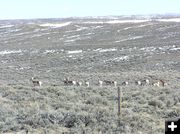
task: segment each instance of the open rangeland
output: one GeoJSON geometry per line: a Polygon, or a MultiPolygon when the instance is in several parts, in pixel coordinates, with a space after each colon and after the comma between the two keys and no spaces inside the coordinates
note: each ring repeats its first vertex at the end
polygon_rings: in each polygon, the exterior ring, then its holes
{"type": "MultiPolygon", "coordinates": [[[[147,21],[135,23],[131,22],[121,23],[114,20],[102,19],[72,19],[53,19],[0,21],[0,90],[0,133],[11,134],[35,133],[40,134],[48,133],[53,134],[92,134],[117,134],[121,133],[128,134],[164,134],[165,128],[164,123],[166,119],[180,117],[180,37],[180,23],[176,22],[147,21]],[[118,110],[117,87],[119,86],[123,94],[122,99],[122,109],[120,118],[117,114],[118,110]]],[[[118,18],[120,22],[122,18],[118,18]]]]}

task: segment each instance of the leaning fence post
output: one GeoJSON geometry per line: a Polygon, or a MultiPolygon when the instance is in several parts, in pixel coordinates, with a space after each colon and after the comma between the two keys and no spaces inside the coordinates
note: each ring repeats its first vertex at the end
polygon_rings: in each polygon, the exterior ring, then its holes
{"type": "Polygon", "coordinates": [[[120,87],[118,87],[118,116],[122,116],[121,115],[122,106],[121,108],[122,99],[122,90],[121,92],[120,87]]]}

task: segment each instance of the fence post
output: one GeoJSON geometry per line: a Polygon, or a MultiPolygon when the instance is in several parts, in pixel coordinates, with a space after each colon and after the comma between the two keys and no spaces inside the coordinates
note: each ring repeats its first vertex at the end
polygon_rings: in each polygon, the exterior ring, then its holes
{"type": "Polygon", "coordinates": [[[121,108],[122,98],[122,90],[121,92],[120,87],[118,87],[118,116],[121,116],[122,106],[121,108]]]}

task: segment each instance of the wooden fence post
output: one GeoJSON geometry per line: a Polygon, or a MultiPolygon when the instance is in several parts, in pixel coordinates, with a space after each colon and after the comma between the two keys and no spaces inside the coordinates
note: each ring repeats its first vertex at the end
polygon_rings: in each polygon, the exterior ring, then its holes
{"type": "Polygon", "coordinates": [[[122,106],[121,108],[122,98],[122,90],[121,92],[120,87],[118,87],[118,116],[121,116],[122,106]]]}

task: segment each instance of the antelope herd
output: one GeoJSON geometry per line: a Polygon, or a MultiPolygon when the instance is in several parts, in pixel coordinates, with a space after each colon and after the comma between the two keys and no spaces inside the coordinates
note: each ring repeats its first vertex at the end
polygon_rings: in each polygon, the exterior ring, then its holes
{"type": "MultiPolygon", "coordinates": [[[[163,86],[163,87],[167,85],[167,83],[163,80],[155,80],[155,82],[150,83],[150,80],[148,79],[144,79],[146,80],[141,80],[135,81],[135,84],[140,86],[147,85],[151,85],[156,86],[158,87],[163,86]]],[[[88,81],[84,81],[84,85],[83,82],[76,81],[70,80],[68,79],[70,78],[66,78],[63,82],[64,82],[64,85],[70,85],[79,86],[83,86],[83,85],[87,87],[91,86],[90,85],[90,82],[88,81]]],[[[117,83],[118,84],[117,81],[107,80],[98,80],[97,84],[99,87],[108,86],[112,86],[117,87],[117,83]]],[[[129,85],[129,82],[128,81],[124,81],[120,84],[118,85],[121,85],[125,86],[129,85]]]]}
{"type": "MultiPolygon", "coordinates": [[[[153,80],[151,83],[149,79],[144,79],[142,80],[138,80],[133,83],[136,85],[141,86],[150,85],[158,87],[163,86],[161,87],[167,86],[167,84],[164,80],[160,79],[153,80]]],[[[117,87],[117,85],[122,86],[120,85],[125,86],[129,85],[130,82],[126,81],[121,82],[123,83],[118,83],[117,81],[109,80],[100,80],[100,79],[97,81],[97,85],[100,87],[106,86],[110,86],[117,87]]],[[[86,80],[84,81],[72,80],[71,81],[69,77],[68,77],[64,79],[63,82],[65,86],[83,86],[90,87],[90,82],[86,80]]],[[[37,80],[33,77],[31,79],[33,86],[42,86],[42,82],[37,80]]]]}

